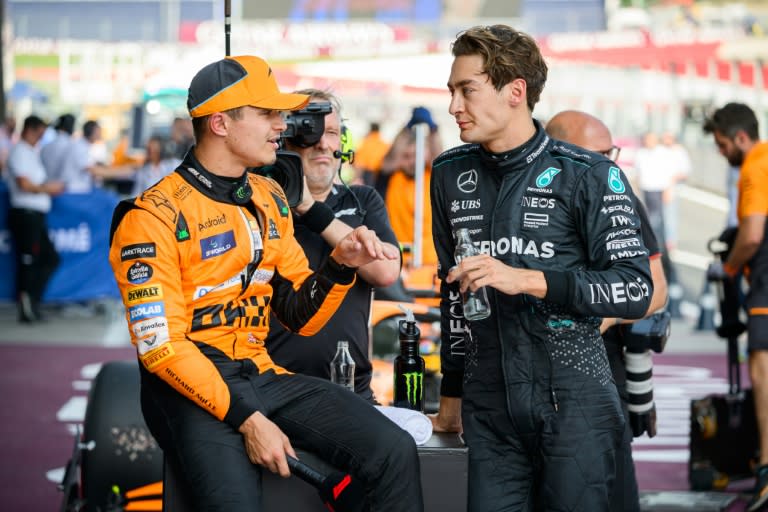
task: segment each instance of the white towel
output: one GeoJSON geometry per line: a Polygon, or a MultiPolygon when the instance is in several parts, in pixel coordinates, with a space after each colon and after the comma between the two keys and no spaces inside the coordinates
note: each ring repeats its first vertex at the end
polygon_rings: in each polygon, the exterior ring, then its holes
{"type": "Polygon", "coordinates": [[[375,406],[379,411],[411,435],[418,446],[423,445],[431,438],[433,429],[431,420],[421,412],[404,408],[385,406],[375,406]]]}

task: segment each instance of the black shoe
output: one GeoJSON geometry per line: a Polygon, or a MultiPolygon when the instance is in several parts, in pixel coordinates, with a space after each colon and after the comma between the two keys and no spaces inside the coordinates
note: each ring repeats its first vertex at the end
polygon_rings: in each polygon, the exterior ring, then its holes
{"type": "Polygon", "coordinates": [[[38,322],[38,316],[35,314],[31,299],[27,292],[19,292],[18,309],[19,314],[18,318],[20,323],[31,324],[38,322]]]}
{"type": "Polygon", "coordinates": [[[768,503],[768,465],[762,465],[757,468],[756,473],[755,488],[751,499],[747,506],[747,512],[756,512],[762,510],[768,503]]]}

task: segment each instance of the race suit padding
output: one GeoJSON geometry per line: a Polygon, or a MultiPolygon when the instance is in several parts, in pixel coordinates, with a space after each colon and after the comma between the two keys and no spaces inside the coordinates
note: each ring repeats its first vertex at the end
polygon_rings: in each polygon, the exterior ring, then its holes
{"type": "Polygon", "coordinates": [[[251,359],[261,374],[271,369],[278,373],[288,373],[273,363],[264,346],[271,309],[290,330],[309,335],[317,332],[338,306],[355,279],[354,269],[342,267],[329,258],[317,274],[312,273],[302,250],[294,238],[292,221],[281,188],[270,179],[249,172],[248,181],[254,195],[243,205],[236,204],[230,193],[223,193],[220,180],[203,169],[190,153],[178,169],[147,190],[129,206],[123,205],[116,209],[110,254],[110,261],[124,301],[132,342],[144,367],[213,415],[236,428],[249,416],[261,408],[257,400],[247,400],[233,393],[214,363],[220,357],[232,360],[251,359]]]}

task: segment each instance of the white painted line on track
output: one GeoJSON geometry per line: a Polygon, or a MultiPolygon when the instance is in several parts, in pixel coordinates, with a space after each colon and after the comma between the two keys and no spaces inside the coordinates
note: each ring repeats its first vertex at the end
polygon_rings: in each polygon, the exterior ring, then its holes
{"type": "Polygon", "coordinates": [[[676,190],[679,198],[698,203],[698,204],[723,212],[728,212],[730,203],[729,200],[721,195],[717,194],[701,189],[686,185],[680,185],[676,190]]]}

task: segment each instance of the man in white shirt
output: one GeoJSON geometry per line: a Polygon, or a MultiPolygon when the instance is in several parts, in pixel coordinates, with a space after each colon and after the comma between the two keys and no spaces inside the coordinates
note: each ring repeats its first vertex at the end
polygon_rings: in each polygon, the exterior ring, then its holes
{"type": "Polygon", "coordinates": [[[36,146],[46,129],[46,123],[37,116],[31,115],[25,119],[19,142],[12,147],[8,159],[8,182],[10,195],[9,228],[15,243],[17,269],[17,297],[20,323],[33,323],[40,320],[39,304],[45,288],[59,261],[58,255],[48,235],[46,216],[51,207],[51,196],[61,193],[65,187],[61,182],[49,181],[36,146]]]}
{"type": "Polygon", "coordinates": [[[67,154],[73,144],[72,135],[74,131],[75,119],[72,114],[63,114],[58,118],[54,127],[56,134],[53,140],[41,148],[40,155],[49,180],[60,180],[62,174],[67,154]]]}
{"type": "Polygon", "coordinates": [[[74,141],[66,155],[60,178],[65,184],[66,191],[70,193],[88,193],[94,188],[94,177],[102,177],[109,174],[109,168],[102,162],[97,162],[93,156],[92,149],[93,145],[101,139],[101,127],[96,121],[90,120],[83,124],[82,137],[74,141]]]}

